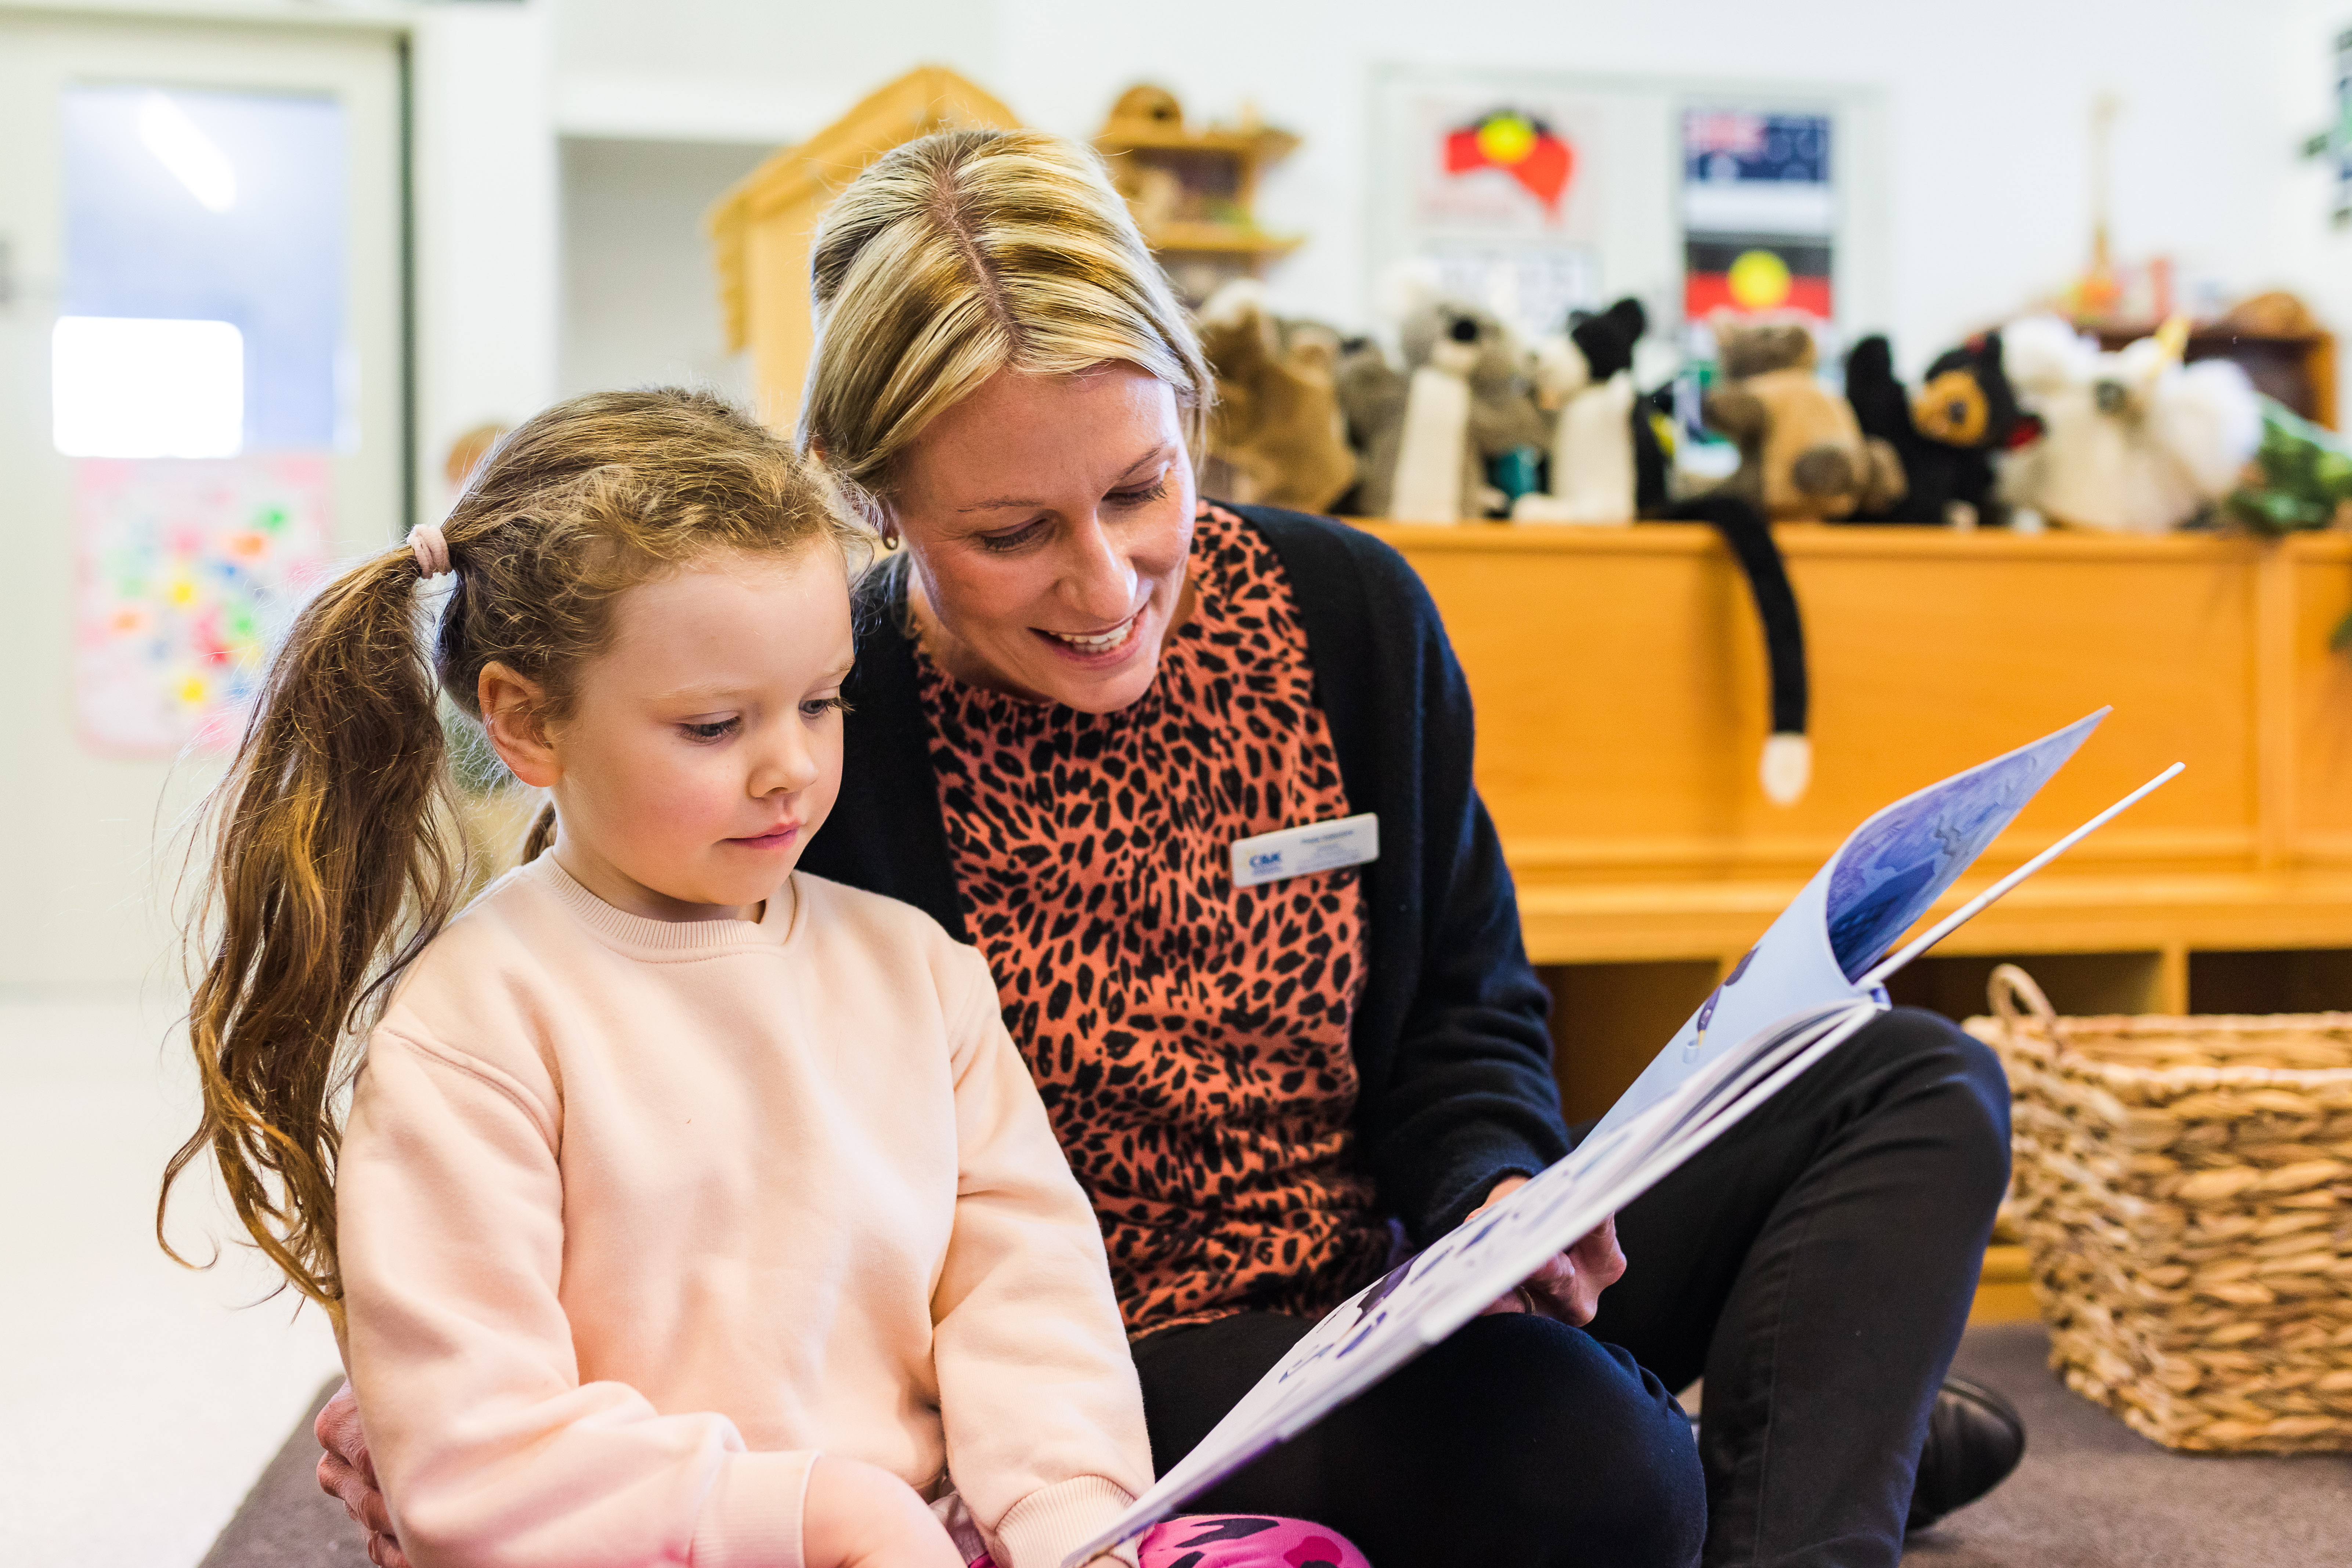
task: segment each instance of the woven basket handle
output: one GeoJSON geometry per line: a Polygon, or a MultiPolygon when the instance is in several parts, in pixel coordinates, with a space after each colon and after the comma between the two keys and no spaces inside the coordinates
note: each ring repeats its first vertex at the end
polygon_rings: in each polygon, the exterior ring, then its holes
{"type": "Polygon", "coordinates": [[[2022,1016],[2029,1014],[2043,1026],[2054,1044],[2058,1040],[2057,1016],[2050,1001],[2028,972],[2014,963],[2002,963],[1992,969],[1988,984],[1988,1001],[2007,1032],[2012,1030],[2022,1016]]]}

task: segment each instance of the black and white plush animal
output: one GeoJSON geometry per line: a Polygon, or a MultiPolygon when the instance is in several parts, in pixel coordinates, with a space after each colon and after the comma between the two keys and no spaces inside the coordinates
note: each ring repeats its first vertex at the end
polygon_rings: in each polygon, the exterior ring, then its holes
{"type": "Polygon", "coordinates": [[[1536,351],[1533,376],[1538,406],[1556,413],[1549,470],[1549,491],[1522,494],[1512,503],[1511,515],[1516,521],[1596,524],[1631,523],[1638,511],[1638,488],[1632,426],[1638,400],[1632,375],[1634,347],[1646,330],[1646,315],[1638,300],[1626,297],[1600,312],[1577,311],[1570,316],[1567,332],[1547,339],[1536,351]]]}

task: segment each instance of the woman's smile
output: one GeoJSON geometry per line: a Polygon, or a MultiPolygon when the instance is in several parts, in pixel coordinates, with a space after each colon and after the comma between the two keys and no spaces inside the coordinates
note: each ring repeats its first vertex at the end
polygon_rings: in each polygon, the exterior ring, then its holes
{"type": "Polygon", "coordinates": [[[1137,637],[1149,605],[1109,628],[1099,632],[1071,633],[1042,628],[1032,629],[1065,656],[1096,667],[1112,663],[1128,655],[1140,639],[1137,637]]]}

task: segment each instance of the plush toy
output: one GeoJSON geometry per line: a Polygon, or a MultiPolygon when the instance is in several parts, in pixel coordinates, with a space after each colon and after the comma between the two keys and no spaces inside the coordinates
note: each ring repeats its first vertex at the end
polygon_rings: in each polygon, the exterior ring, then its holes
{"type": "MultiPolygon", "coordinates": [[[[1809,687],[1801,616],[1782,557],[1764,516],[1751,501],[1723,489],[1676,500],[1670,493],[1674,423],[1671,388],[1641,397],[1631,396],[1631,343],[1640,336],[1638,303],[1627,300],[1576,325],[1580,330],[1597,321],[1622,345],[1623,363],[1617,364],[1605,341],[1588,331],[1579,350],[1593,371],[1611,366],[1606,380],[1624,385],[1629,404],[1611,430],[1596,419],[1568,451],[1569,485],[1584,484],[1575,474],[1609,474],[1612,495],[1625,495],[1618,514],[1653,520],[1706,522],[1720,534],[1742,571],[1764,636],[1769,680],[1770,730],[1759,760],[1759,777],[1768,799],[1785,806],[1802,797],[1809,785],[1812,763],[1808,729],[1809,687]]],[[[1564,486],[1556,479],[1549,500],[1557,502],[1564,486]]],[[[1564,433],[1556,439],[1556,451],[1570,445],[1564,433]]]]}
{"type": "Polygon", "coordinates": [[[2006,500],[2065,523],[2116,531],[2158,533],[2189,521],[2229,492],[2261,443],[2262,417],[2256,396],[2241,368],[2223,360],[2180,363],[2188,323],[2180,319],[2115,353],[2105,353],[2054,316],[2039,316],[2014,321],[2004,332],[2004,362],[2021,402],[2043,422],[2043,437],[2015,454],[2003,479],[2006,500]]]}
{"type": "Polygon", "coordinates": [[[1209,458],[1224,466],[1222,491],[1231,500],[1319,512],[1333,505],[1356,480],[1356,459],[1348,447],[1334,376],[1338,335],[1315,324],[1283,322],[1267,311],[1263,283],[1246,278],[1226,283],[1203,306],[1198,321],[1202,347],[1214,372],[1217,395],[1210,430],[1209,458]]]}
{"type": "Polygon", "coordinates": [[[1721,383],[1707,393],[1703,409],[1708,424],[1736,440],[1741,452],[1740,467],[1727,486],[1773,519],[1833,519],[1891,506],[1906,490],[1900,459],[1886,440],[1864,437],[1852,406],[1828,388],[1816,374],[1817,351],[1809,327],[1795,321],[1749,322],[1726,320],[1716,325],[1721,383]]]}
{"type": "Polygon", "coordinates": [[[1401,375],[1371,344],[1359,344],[1344,355],[1339,376],[1340,399],[1350,439],[1361,454],[1355,509],[1362,515],[1415,521],[1456,521],[1501,513],[1505,498],[1488,481],[1486,466],[1519,447],[1541,443],[1544,421],[1520,375],[1517,351],[1506,326],[1491,314],[1457,301],[1424,299],[1403,320],[1400,333],[1407,369],[1401,375]]]}
{"type": "Polygon", "coordinates": [[[1341,347],[1333,378],[1346,438],[1356,458],[1357,485],[1336,504],[1342,515],[1382,519],[1390,514],[1391,491],[1404,426],[1407,385],[1376,341],[1360,337],[1348,340],[1341,347]]]}
{"type": "Polygon", "coordinates": [[[1851,521],[1974,526],[1998,524],[2004,517],[1995,499],[1993,454],[2040,434],[2038,421],[2021,412],[2002,364],[2001,341],[1998,331],[1975,336],[1935,360],[1915,398],[1894,375],[1889,342],[1881,334],[1864,338],[1849,353],[1845,363],[1846,394],[1864,437],[1884,439],[1895,450],[1903,468],[1906,493],[1888,508],[1858,510],[1851,521]]]}
{"type": "Polygon", "coordinates": [[[1567,333],[1546,340],[1537,350],[1533,376],[1538,406],[1558,413],[1550,448],[1549,491],[1523,494],[1514,500],[1509,515],[1517,522],[1630,523],[1638,510],[1633,421],[1637,398],[1631,374],[1634,347],[1646,330],[1647,317],[1639,300],[1627,297],[1598,313],[1579,311],[1571,315],[1567,333]]]}

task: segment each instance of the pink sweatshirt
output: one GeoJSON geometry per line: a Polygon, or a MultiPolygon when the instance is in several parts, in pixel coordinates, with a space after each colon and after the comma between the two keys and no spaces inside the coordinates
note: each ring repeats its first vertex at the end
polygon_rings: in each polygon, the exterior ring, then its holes
{"type": "Polygon", "coordinates": [[[802,1492],[819,1450],[887,1468],[930,1498],[958,1492],[1001,1563],[1051,1568],[1150,1481],[1140,1398],[1093,1215],[1063,1160],[980,957],[909,906],[800,874],[770,900],[761,922],[662,923],[623,913],[590,894],[547,855],[494,885],[415,962],[371,1039],[341,1156],[338,1205],[348,1364],[398,1534],[417,1566],[800,1568],[802,1492]]]}

